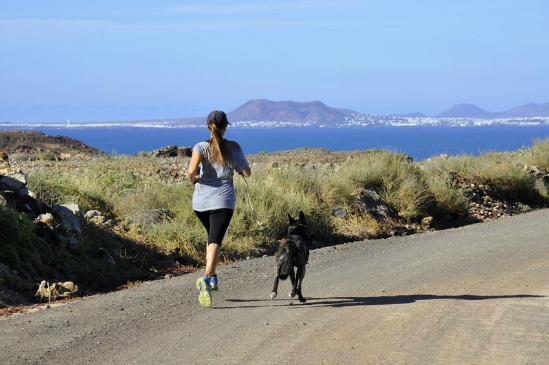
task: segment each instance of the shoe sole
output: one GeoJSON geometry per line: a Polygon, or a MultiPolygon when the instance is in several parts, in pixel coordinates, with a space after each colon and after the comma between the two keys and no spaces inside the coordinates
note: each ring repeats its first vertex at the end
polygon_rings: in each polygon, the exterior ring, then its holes
{"type": "Polygon", "coordinates": [[[211,308],[212,303],[211,294],[209,289],[203,278],[199,278],[196,282],[196,286],[197,288],[200,292],[198,298],[199,302],[203,307],[207,308],[211,308]]]}

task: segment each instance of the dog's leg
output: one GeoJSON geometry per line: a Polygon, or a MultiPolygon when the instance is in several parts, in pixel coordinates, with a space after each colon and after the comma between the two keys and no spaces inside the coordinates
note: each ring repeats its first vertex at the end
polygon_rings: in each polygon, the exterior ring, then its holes
{"type": "Polygon", "coordinates": [[[277,265],[276,277],[275,278],[273,289],[270,295],[271,299],[272,300],[276,298],[277,294],[277,290],[279,282],[279,277],[281,269],[281,265],[277,265]]]}
{"type": "Polygon", "coordinates": [[[271,300],[276,298],[277,294],[277,290],[279,281],[278,275],[277,275],[274,282],[274,286],[272,291],[270,295],[271,300]]]}
{"type": "Polygon", "coordinates": [[[289,294],[289,295],[291,298],[295,297],[296,293],[296,288],[297,284],[295,275],[293,266],[290,271],[290,278],[292,286],[292,290],[289,294]]]}
{"type": "Polygon", "coordinates": [[[305,265],[304,265],[297,268],[297,292],[299,301],[303,303],[307,300],[303,297],[302,292],[302,284],[305,274],[305,265]]]}

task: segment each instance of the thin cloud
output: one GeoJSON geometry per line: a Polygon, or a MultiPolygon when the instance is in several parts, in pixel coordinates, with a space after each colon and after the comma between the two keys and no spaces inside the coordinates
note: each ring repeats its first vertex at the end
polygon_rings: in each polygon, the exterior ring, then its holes
{"type": "Polygon", "coordinates": [[[78,19],[15,19],[11,20],[0,20],[0,34],[10,36],[0,36],[0,44],[16,42],[19,40],[32,39],[45,39],[49,37],[64,38],[74,37],[80,34],[92,32],[99,30],[111,29],[116,26],[112,21],[100,20],[78,19]]]}
{"type": "Polygon", "coordinates": [[[173,14],[183,14],[196,15],[201,14],[205,15],[212,14],[237,14],[266,13],[280,11],[305,10],[311,10],[313,9],[320,10],[339,9],[353,7],[361,4],[356,1],[346,1],[338,2],[334,1],[318,2],[308,1],[306,2],[293,2],[266,4],[228,5],[208,5],[204,4],[179,6],[166,9],[166,12],[173,14]]]}
{"type": "MultiPolygon", "coordinates": [[[[184,23],[148,22],[128,22],[104,20],[60,19],[37,20],[23,19],[21,20],[12,20],[0,21],[0,33],[6,34],[10,34],[10,38],[18,35],[20,36],[25,35],[29,36],[38,35],[42,37],[53,32],[87,32],[96,30],[107,31],[123,31],[130,30],[161,31],[226,30],[291,27],[294,26],[306,26],[308,23],[301,21],[280,20],[258,21],[253,20],[247,21],[197,21],[184,23]]],[[[68,33],[67,36],[75,34],[73,33],[68,33]]]]}

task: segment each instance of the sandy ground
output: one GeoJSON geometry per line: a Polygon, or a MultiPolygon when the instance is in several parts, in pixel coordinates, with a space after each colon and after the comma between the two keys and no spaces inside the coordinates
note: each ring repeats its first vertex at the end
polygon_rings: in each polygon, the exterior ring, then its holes
{"type": "Polygon", "coordinates": [[[221,291],[214,295],[214,307],[210,310],[199,307],[194,282],[198,276],[192,274],[148,283],[131,289],[87,298],[47,309],[0,318],[0,364],[270,364],[548,364],[549,353],[549,209],[455,229],[387,239],[351,243],[312,251],[303,288],[307,301],[304,305],[283,295],[290,290],[288,282],[281,282],[278,299],[271,301],[269,297],[274,277],[274,257],[267,257],[228,265],[219,269],[221,291]]]}

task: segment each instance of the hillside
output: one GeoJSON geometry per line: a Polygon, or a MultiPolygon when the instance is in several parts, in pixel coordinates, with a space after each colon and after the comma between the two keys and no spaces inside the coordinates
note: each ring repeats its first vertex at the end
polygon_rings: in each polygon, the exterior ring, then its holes
{"type": "Polygon", "coordinates": [[[510,110],[502,113],[500,113],[500,117],[510,117],[508,118],[517,117],[538,117],[549,116],[549,103],[540,103],[542,104],[534,103],[529,103],[510,110]]]}
{"type": "Polygon", "coordinates": [[[514,118],[549,117],[549,103],[530,103],[512,109],[507,111],[499,112],[490,112],[472,104],[458,104],[435,116],[438,118],[514,118]]]}
{"type": "Polygon", "coordinates": [[[480,108],[475,105],[469,104],[458,104],[437,115],[436,117],[441,118],[489,118],[494,117],[497,113],[492,113],[484,110],[480,108]]]}
{"type": "Polygon", "coordinates": [[[317,122],[325,124],[333,124],[342,122],[346,119],[344,118],[356,112],[347,110],[331,108],[319,101],[307,102],[282,101],[278,102],[261,99],[251,100],[228,114],[229,121],[279,121],[300,123],[305,122],[317,122]]]}
{"type": "Polygon", "coordinates": [[[41,132],[31,131],[9,130],[7,131],[0,131],[0,150],[11,155],[18,154],[26,154],[33,155],[39,153],[46,154],[50,154],[52,158],[87,157],[102,155],[103,152],[95,148],[89,146],[80,141],[63,136],[50,136],[41,132]]]}

